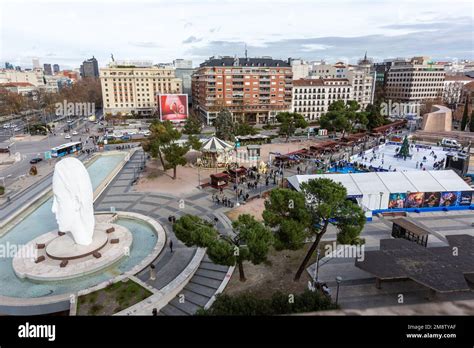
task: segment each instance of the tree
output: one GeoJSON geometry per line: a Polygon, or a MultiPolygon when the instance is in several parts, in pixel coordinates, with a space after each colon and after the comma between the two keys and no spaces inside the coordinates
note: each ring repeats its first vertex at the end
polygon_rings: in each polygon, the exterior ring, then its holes
{"type": "Polygon", "coordinates": [[[165,166],[165,170],[173,169],[173,180],[175,180],[177,175],[177,166],[184,166],[187,162],[185,156],[190,148],[188,144],[182,144],[172,143],[163,147],[162,151],[165,157],[166,162],[165,166]]]}
{"type": "Polygon", "coordinates": [[[375,104],[368,104],[365,110],[367,119],[367,128],[371,130],[374,128],[384,125],[385,121],[385,118],[381,115],[380,110],[380,105],[375,104]]]}
{"type": "Polygon", "coordinates": [[[231,113],[226,109],[220,111],[217,115],[215,120],[214,120],[213,124],[216,130],[216,137],[217,137],[223,140],[233,141],[235,134],[235,126],[232,117],[231,113]]]}
{"type": "Polygon", "coordinates": [[[466,98],[464,107],[463,116],[461,122],[461,131],[465,131],[466,129],[467,124],[469,120],[468,119],[468,105],[469,101],[467,95],[466,98]]]}
{"type": "Polygon", "coordinates": [[[179,218],[173,225],[173,230],[177,238],[184,243],[188,247],[194,246],[203,247],[207,247],[211,242],[217,238],[218,234],[213,225],[197,216],[187,214],[179,218]]]}
{"type": "Polygon", "coordinates": [[[306,205],[310,216],[309,231],[309,235],[315,239],[302,262],[294,278],[295,282],[299,280],[309,261],[319,244],[321,239],[326,232],[330,222],[334,220],[334,224],[338,229],[339,233],[343,233],[342,240],[351,242],[351,244],[360,244],[361,240],[357,238],[360,234],[365,223],[365,215],[362,209],[358,205],[347,199],[347,190],[343,185],[326,178],[317,178],[301,184],[300,187],[306,199],[306,205]]]}
{"type": "Polygon", "coordinates": [[[355,100],[348,101],[346,105],[343,100],[338,100],[329,105],[328,112],[321,116],[320,121],[320,126],[330,131],[336,131],[334,132],[343,131],[342,137],[344,137],[346,132],[351,132],[356,129],[365,128],[369,121],[367,117],[367,113],[359,111],[360,106],[355,100]]]}
{"type": "Polygon", "coordinates": [[[243,261],[249,261],[254,264],[258,264],[265,261],[270,247],[273,240],[273,235],[269,229],[248,214],[243,214],[232,224],[234,230],[232,235],[220,235],[211,224],[196,216],[186,215],[177,220],[173,227],[176,236],[188,246],[194,245],[207,248],[207,254],[212,261],[218,264],[232,266],[237,264],[239,269],[239,277],[241,281],[246,281],[243,266],[243,261]]]}
{"type": "Polygon", "coordinates": [[[22,95],[17,93],[11,92],[3,88],[0,92],[0,115],[5,115],[18,114],[26,108],[27,104],[26,98],[22,95]]]}
{"type": "Polygon", "coordinates": [[[235,127],[234,125],[235,132],[235,136],[255,135],[259,132],[254,128],[254,127],[249,124],[245,122],[236,122],[235,127]]]}
{"type": "Polygon", "coordinates": [[[168,120],[163,122],[156,120],[150,124],[150,134],[146,141],[143,144],[144,150],[150,153],[154,158],[158,157],[160,160],[164,170],[174,168],[174,176],[176,173],[176,166],[182,163],[181,157],[186,147],[182,150],[176,149],[178,145],[173,143],[181,138],[181,133],[175,129],[172,123],[168,120]],[[164,156],[165,150],[167,154],[166,159],[171,161],[170,163],[171,167],[165,164],[164,156]],[[174,160],[172,157],[178,154],[178,159],[174,160]],[[166,148],[171,147],[170,150],[166,148]],[[176,146],[170,146],[173,144],[176,146]]]}
{"type": "Polygon", "coordinates": [[[287,189],[278,188],[271,191],[268,198],[265,202],[265,209],[262,215],[264,220],[265,224],[273,229],[275,234],[275,238],[274,245],[277,250],[287,249],[296,250],[302,247],[308,235],[307,230],[309,226],[310,216],[306,208],[305,198],[302,193],[287,189]]]}
{"type": "Polygon", "coordinates": [[[396,153],[396,157],[399,157],[405,159],[410,156],[410,147],[407,136],[405,136],[402,144],[397,154],[396,153]]]}
{"type": "Polygon", "coordinates": [[[298,128],[304,128],[308,127],[308,124],[302,115],[297,113],[286,112],[278,113],[276,117],[278,122],[280,123],[279,134],[286,136],[286,141],[288,141],[289,137],[293,135],[298,128]]]}
{"type": "Polygon", "coordinates": [[[196,151],[198,151],[201,149],[202,145],[202,144],[200,140],[197,136],[191,135],[188,136],[188,141],[187,143],[189,147],[196,151]]]}
{"type": "MultiPolygon", "coordinates": [[[[232,246],[231,251],[235,255],[235,259],[239,269],[239,277],[241,281],[246,281],[243,265],[243,261],[247,260],[256,265],[266,261],[268,252],[273,240],[273,236],[270,230],[260,222],[256,221],[252,215],[246,214],[242,214],[232,224],[235,235],[231,237],[227,235],[223,237],[229,246],[232,246]]],[[[211,254],[208,256],[212,259],[213,247],[211,247],[211,254]]]]}
{"type": "Polygon", "coordinates": [[[190,114],[183,128],[183,133],[186,134],[200,134],[202,129],[203,124],[201,119],[197,116],[194,114],[190,114]]]}

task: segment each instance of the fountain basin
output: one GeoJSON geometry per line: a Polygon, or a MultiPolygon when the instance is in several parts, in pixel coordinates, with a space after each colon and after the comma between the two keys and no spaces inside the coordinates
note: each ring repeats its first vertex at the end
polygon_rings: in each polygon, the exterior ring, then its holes
{"type": "Polygon", "coordinates": [[[75,244],[74,240],[70,234],[58,235],[57,231],[49,232],[38,237],[26,244],[12,260],[12,266],[15,273],[19,278],[45,282],[71,279],[88,275],[109,267],[130,254],[133,238],[131,233],[126,227],[110,223],[96,223],[93,242],[87,246],[75,244]],[[110,233],[105,232],[113,226],[114,231],[110,233]],[[26,252],[32,250],[36,253],[26,252]]]}

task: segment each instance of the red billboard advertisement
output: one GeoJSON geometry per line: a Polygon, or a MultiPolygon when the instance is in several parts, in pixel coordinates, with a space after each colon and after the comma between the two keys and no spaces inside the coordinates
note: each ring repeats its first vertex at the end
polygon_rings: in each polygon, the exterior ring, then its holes
{"type": "Polygon", "coordinates": [[[158,95],[159,101],[160,113],[161,121],[167,121],[165,120],[174,121],[185,121],[188,117],[188,102],[186,94],[162,94],[158,95]]]}

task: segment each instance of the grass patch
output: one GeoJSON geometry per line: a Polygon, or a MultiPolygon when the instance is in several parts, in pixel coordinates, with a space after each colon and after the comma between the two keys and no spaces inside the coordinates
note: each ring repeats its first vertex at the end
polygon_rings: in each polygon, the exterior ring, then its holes
{"type": "Polygon", "coordinates": [[[138,284],[130,280],[123,282],[118,282],[98,291],[79,297],[77,311],[77,315],[112,315],[133,305],[143,300],[152,295],[152,293],[138,284]]]}

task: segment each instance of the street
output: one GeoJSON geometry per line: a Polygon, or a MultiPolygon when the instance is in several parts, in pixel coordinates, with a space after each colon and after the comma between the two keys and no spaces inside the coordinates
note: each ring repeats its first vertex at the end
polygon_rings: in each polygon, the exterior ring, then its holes
{"type": "MultiPolygon", "coordinates": [[[[31,167],[30,160],[37,157],[42,158],[43,160],[35,165],[40,172],[48,166],[54,164],[55,159],[51,159],[48,165],[48,160],[44,160],[44,156],[44,152],[48,151],[52,148],[65,143],[76,141],[85,141],[89,135],[96,135],[100,125],[89,121],[84,121],[80,118],[72,124],[71,128],[79,134],[71,135],[71,139],[65,139],[65,134],[64,129],[68,126],[65,120],[59,123],[60,126],[56,128],[55,133],[51,134],[39,141],[13,141],[9,137],[5,139],[0,143],[0,147],[4,148],[9,147],[11,151],[11,157],[18,152],[21,156],[21,161],[15,163],[0,169],[0,178],[3,178],[1,184],[7,187],[21,176],[27,174],[31,167]],[[89,134],[84,130],[89,127],[89,134]]],[[[84,149],[94,146],[91,143],[83,145],[84,149]]],[[[2,129],[3,135],[10,129],[2,129]]],[[[20,122],[15,122],[16,126],[20,126],[20,122]]]]}

